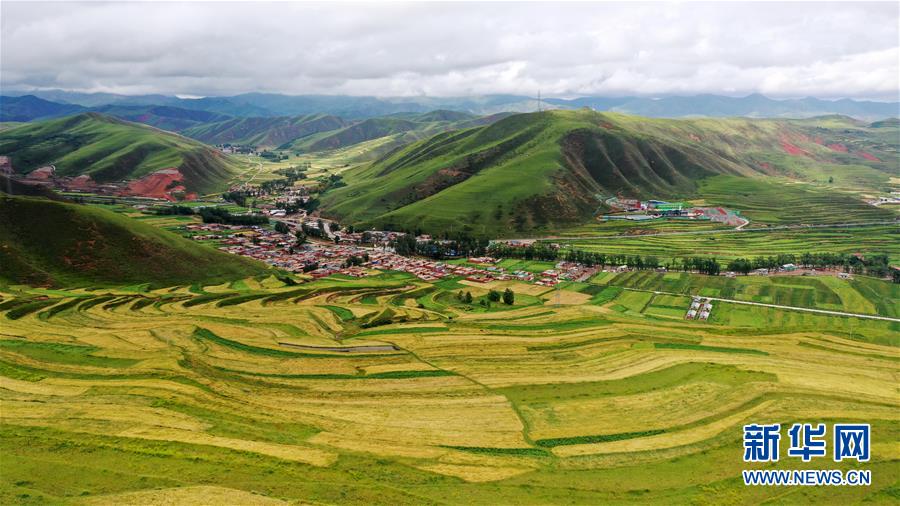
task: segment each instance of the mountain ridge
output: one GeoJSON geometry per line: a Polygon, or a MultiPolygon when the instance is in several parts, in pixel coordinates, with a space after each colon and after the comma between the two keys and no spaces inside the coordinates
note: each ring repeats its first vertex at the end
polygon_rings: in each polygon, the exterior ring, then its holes
{"type": "MultiPolygon", "coordinates": [[[[535,97],[502,94],[464,97],[389,97],[322,95],[287,95],[271,93],[250,93],[228,96],[191,99],[160,95],[128,95],[78,93],[59,90],[27,91],[6,90],[6,97],[29,95],[50,101],[90,108],[112,105],[123,106],[168,106],[240,117],[298,116],[317,113],[330,114],[350,121],[399,113],[419,113],[443,109],[487,115],[499,112],[531,112],[538,109],[539,104],[535,97]]],[[[900,116],[900,102],[883,102],[851,99],[825,100],[811,97],[796,99],[772,99],[757,93],[741,97],[735,97],[707,94],[687,96],[639,97],[634,96],[616,97],[589,96],[569,99],[551,97],[542,100],[544,107],[572,109],[590,107],[600,111],[620,112],[653,117],[678,117],[693,116],[724,117],[735,116],[800,118],[837,113],[871,121],[900,116]]],[[[0,119],[4,114],[4,100],[0,100],[0,119]]]]}

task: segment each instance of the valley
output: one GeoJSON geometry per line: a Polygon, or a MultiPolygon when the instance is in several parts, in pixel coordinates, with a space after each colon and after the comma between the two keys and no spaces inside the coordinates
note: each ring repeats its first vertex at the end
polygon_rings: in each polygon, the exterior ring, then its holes
{"type": "MultiPolygon", "coordinates": [[[[7,157],[0,196],[0,451],[3,457],[0,502],[14,504],[238,503],[243,504],[358,503],[374,504],[743,503],[891,503],[895,496],[900,403],[894,386],[900,352],[900,226],[898,220],[897,127],[838,117],[806,119],[654,119],[576,109],[487,116],[441,111],[349,119],[322,113],[257,119],[210,112],[189,115],[149,106],[140,110],[106,109],[169,131],[94,112],[0,129],[0,155],[7,157]],[[761,420],[788,424],[811,419],[872,424],[872,484],[868,487],[745,487],[741,479],[741,426],[761,420]]],[[[760,469],[817,469],[822,463],[785,459],[760,469]]],[[[841,462],[835,469],[855,470],[860,464],[841,462]]]]}

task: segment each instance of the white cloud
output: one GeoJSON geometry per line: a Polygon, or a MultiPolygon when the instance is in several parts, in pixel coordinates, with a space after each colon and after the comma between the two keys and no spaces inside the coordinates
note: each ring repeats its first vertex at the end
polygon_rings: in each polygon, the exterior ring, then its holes
{"type": "Polygon", "coordinates": [[[368,4],[264,3],[29,3],[4,0],[0,7],[0,84],[5,88],[58,88],[82,91],[219,95],[255,91],[299,94],[422,95],[450,96],[496,93],[534,94],[539,87],[545,95],[653,95],[710,93],[743,94],[759,92],[772,96],[864,97],[896,100],[900,88],[899,3],[627,3],[565,4],[551,3],[368,4]]]}

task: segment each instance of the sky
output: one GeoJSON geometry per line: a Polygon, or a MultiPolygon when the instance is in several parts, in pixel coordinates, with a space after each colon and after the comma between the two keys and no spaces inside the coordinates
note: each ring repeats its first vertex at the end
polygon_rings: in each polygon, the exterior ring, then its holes
{"type": "Polygon", "coordinates": [[[0,89],[57,89],[128,94],[160,93],[187,96],[231,95],[247,92],[392,96],[465,96],[503,93],[563,97],[586,96],[659,96],[709,93],[736,96],[758,93],[774,98],[808,97],[900,100],[900,2],[866,3],[617,3],[252,3],[22,2],[0,1],[0,89]]]}

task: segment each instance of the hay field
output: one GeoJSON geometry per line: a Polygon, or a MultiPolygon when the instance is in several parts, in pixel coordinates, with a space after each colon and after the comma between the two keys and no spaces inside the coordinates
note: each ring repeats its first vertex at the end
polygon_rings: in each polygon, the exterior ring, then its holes
{"type": "MultiPolygon", "coordinates": [[[[151,502],[210,503],[522,504],[627,502],[798,503],[895,502],[900,478],[900,399],[898,388],[900,324],[718,303],[708,323],[685,321],[679,316],[689,297],[628,291],[613,285],[577,292],[562,289],[562,305],[522,292],[514,306],[460,303],[454,296],[461,285],[480,298],[482,290],[450,280],[430,285],[398,272],[354,280],[329,278],[288,287],[270,277],[202,287],[45,290],[14,285],[0,291],[0,428],[3,471],[0,475],[0,504],[134,504],[151,502]],[[873,425],[872,487],[747,488],[741,482],[741,425],[747,422],[867,422],[873,425]]],[[[833,293],[864,299],[876,310],[886,302],[868,294],[892,294],[889,286],[858,290],[827,282],[833,293]]],[[[782,458],[777,468],[850,468],[852,464],[782,458]]]]}

